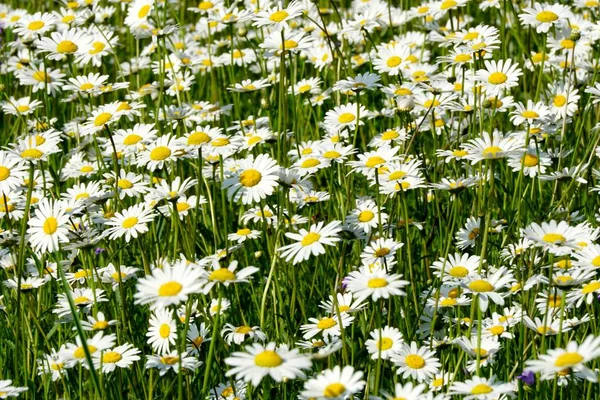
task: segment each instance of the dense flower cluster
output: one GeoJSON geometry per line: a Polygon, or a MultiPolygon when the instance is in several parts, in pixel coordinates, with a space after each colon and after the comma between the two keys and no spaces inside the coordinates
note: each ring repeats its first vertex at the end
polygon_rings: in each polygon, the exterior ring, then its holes
{"type": "Polygon", "coordinates": [[[19,8],[0,3],[2,36],[0,141],[0,308],[2,312],[0,376],[0,397],[101,398],[287,399],[444,399],[568,398],[596,396],[599,364],[600,258],[600,168],[600,24],[597,1],[578,0],[569,5],[505,0],[384,1],[160,0],[27,1],[19,8]]]}

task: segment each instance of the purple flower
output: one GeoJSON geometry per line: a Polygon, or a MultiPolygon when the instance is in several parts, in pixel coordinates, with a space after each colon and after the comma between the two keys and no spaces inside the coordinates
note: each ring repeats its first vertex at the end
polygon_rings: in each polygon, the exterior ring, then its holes
{"type": "Polygon", "coordinates": [[[106,250],[103,248],[97,247],[99,248],[97,248],[94,250],[96,255],[98,255],[106,250]]]}
{"type": "Polygon", "coordinates": [[[517,380],[518,379],[522,380],[525,384],[530,386],[534,384],[535,384],[535,375],[532,371],[524,370],[521,374],[517,376],[517,380]]]}

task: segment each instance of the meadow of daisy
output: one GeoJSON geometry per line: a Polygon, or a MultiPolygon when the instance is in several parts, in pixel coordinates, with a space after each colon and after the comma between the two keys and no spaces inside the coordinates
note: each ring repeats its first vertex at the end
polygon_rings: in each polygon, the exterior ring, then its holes
{"type": "Polygon", "coordinates": [[[0,10],[0,399],[360,399],[599,399],[600,344],[600,1],[583,0],[544,3],[509,0],[291,0],[2,0],[0,10]]]}

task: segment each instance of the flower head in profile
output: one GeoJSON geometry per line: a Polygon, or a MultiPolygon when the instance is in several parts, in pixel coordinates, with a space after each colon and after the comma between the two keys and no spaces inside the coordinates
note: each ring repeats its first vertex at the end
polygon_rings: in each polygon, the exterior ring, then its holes
{"type": "Polygon", "coordinates": [[[241,352],[235,352],[229,357],[225,359],[225,363],[231,367],[227,372],[225,376],[234,376],[238,379],[250,382],[256,387],[266,376],[269,376],[278,383],[285,379],[305,378],[304,370],[310,368],[311,364],[310,358],[302,354],[296,349],[290,349],[285,345],[277,346],[273,341],[265,345],[255,343],[245,347],[245,351],[241,352]]]}

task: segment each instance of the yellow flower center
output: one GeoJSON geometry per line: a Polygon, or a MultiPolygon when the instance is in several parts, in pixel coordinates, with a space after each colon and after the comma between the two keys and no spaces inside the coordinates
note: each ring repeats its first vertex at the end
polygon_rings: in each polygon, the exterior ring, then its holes
{"type": "Polygon", "coordinates": [[[387,256],[390,252],[390,249],[388,248],[380,248],[376,250],[374,254],[375,254],[376,257],[383,257],[387,256]]]}
{"type": "Polygon", "coordinates": [[[28,24],[28,29],[34,31],[42,29],[45,25],[46,24],[42,21],[34,21],[28,24]]]}
{"type": "Polygon", "coordinates": [[[101,113],[94,119],[94,125],[98,127],[99,126],[101,126],[105,124],[112,118],[112,114],[105,112],[101,113]]]}
{"type": "Polygon", "coordinates": [[[160,362],[166,365],[173,365],[178,363],[179,361],[179,357],[177,356],[163,356],[165,357],[161,357],[160,362]]]}
{"type": "Polygon", "coordinates": [[[51,78],[45,72],[41,71],[37,71],[33,73],[32,77],[39,82],[44,82],[48,83],[51,82],[51,78]]]}
{"type": "Polygon", "coordinates": [[[382,135],[381,139],[387,141],[395,139],[400,136],[399,135],[395,130],[389,130],[385,132],[382,135]]]}
{"type": "Polygon", "coordinates": [[[597,282],[592,282],[585,285],[584,286],[581,291],[583,294],[587,294],[600,290],[600,282],[596,281],[597,282]]]}
{"type": "Polygon", "coordinates": [[[533,154],[528,153],[524,156],[523,160],[525,168],[526,167],[533,167],[538,165],[538,158],[537,156],[533,154]]]}
{"type": "MultiPolygon", "coordinates": [[[[73,356],[76,358],[81,359],[85,357],[85,351],[83,347],[79,347],[74,351],[73,356]]],[[[96,353],[97,349],[96,347],[92,345],[88,345],[87,347],[90,354],[96,353]]]]}
{"type": "Polygon", "coordinates": [[[270,350],[266,350],[256,355],[254,361],[257,366],[267,368],[271,368],[276,367],[282,364],[284,360],[274,351],[270,350]]]}
{"type": "Polygon", "coordinates": [[[62,54],[68,54],[75,53],[78,49],[78,47],[74,42],[67,40],[63,41],[61,41],[57,46],[57,52],[61,53],[62,54]]]}
{"type": "Polygon", "coordinates": [[[83,296],[80,296],[73,299],[75,304],[77,305],[81,305],[85,303],[87,303],[91,301],[92,300],[87,297],[83,296]]]}
{"type": "Polygon", "coordinates": [[[457,54],[454,59],[457,62],[467,62],[471,60],[472,58],[473,57],[469,54],[457,54]]]}
{"type": "Polygon", "coordinates": [[[392,181],[401,179],[405,177],[406,176],[406,172],[404,171],[393,171],[388,177],[389,180],[392,181]]]}
{"type": "Polygon", "coordinates": [[[525,118],[528,119],[532,119],[539,118],[539,114],[537,112],[530,110],[524,110],[521,115],[525,118]]]}
{"type": "Polygon", "coordinates": [[[500,335],[505,332],[505,328],[501,325],[497,325],[495,326],[491,326],[493,327],[489,328],[489,332],[493,335],[497,336],[500,335]]]}
{"type": "Polygon", "coordinates": [[[494,286],[490,283],[488,281],[482,280],[475,280],[469,284],[469,288],[474,292],[480,293],[489,292],[494,290],[494,286]]]}
{"type": "Polygon", "coordinates": [[[283,21],[289,16],[288,12],[284,10],[279,10],[281,11],[277,11],[270,15],[269,19],[274,22],[278,23],[283,21]]]}
{"type": "Polygon", "coordinates": [[[164,146],[158,146],[151,151],[150,155],[150,159],[154,161],[162,161],[166,159],[171,156],[171,151],[168,147],[164,146]]]}
{"type": "Polygon", "coordinates": [[[330,398],[335,398],[341,396],[346,390],[345,386],[343,384],[339,383],[333,383],[326,386],[323,393],[324,396],[330,398]]]}
{"type": "Polygon", "coordinates": [[[114,351],[110,351],[103,354],[102,361],[104,363],[116,363],[122,359],[122,355],[119,353],[114,351]]]}
{"type": "Polygon", "coordinates": [[[416,354],[410,354],[405,357],[405,361],[408,367],[412,368],[413,369],[422,369],[425,365],[425,360],[420,356],[416,354]]]}
{"type": "Polygon", "coordinates": [[[7,179],[10,175],[10,169],[6,168],[8,167],[0,166],[0,181],[3,181],[7,179]]]}
{"type": "Polygon", "coordinates": [[[453,0],[445,0],[441,3],[440,8],[442,10],[446,10],[456,6],[457,4],[457,2],[453,0]]]}
{"type": "Polygon", "coordinates": [[[118,183],[119,188],[124,189],[129,189],[133,187],[133,183],[131,181],[124,179],[120,179],[119,178],[118,183]]]}
{"type": "Polygon", "coordinates": [[[246,170],[240,174],[239,179],[240,184],[245,187],[253,187],[259,184],[261,180],[262,176],[260,172],[254,169],[248,169],[246,170]]]}
{"type": "Polygon", "coordinates": [[[159,329],[159,335],[163,338],[168,338],[170,334],[171,330],[169,325],[167,324],[162,324],[159,329]]]}
{"type": "Polygon", "coordinates": [[[239,229],[236,233],[237,235],[244,236],[249,235],[251,232],[251,230],[247,228],[241,228],[243,229],[239,229]]]}
{"type": "Polygon", "coordinates": [[[58,226],[58,222],[56,218],[54,217],[48,217],[45,221],[43,225],[43,230],[47,235],[51,235],[55,233],[57,230],[58,226]]]}
{"type": "Polygon", "coordinates": [[[551,11],[540,11],[536,16],[536,20],[543,23],[550,23],[555,21],[559,18],[557,14],[551,11]]]}
{"type": "Polygon", "coordinates": [[[284,43],[285,49],[291,49],[296,48],[298,47],[298,43],[296,41],[292,40],[285,40],[284,43]]]}
{"type": "Polygon", "coordinates": [[[224,282],[225,281],[235,280],[236,276],[235,276],[234,272],[233,272],[226,268],[219,268],[221,269],[213,270],[209,276],[209,280],[224,282]]]}
{"type": "Polygon", "coordinates": [[[333,318],[325,317],[320,320],[319,320],[317,324],[317,328],[322,330],[329,329],[335,326],[336,324],[335,320],[333,318]]]}
{"type": "Polygon", "coordinates": [[[555,107],[562,107],[566,104],[567,100],[565,96],[561,95],[556,95],[553,100],[553,103],[555,107]]]}
{"type": "Polygon", "coordinates": [[[147,4],[140,8],[139,12],[138,13],[138,18],[144,18],[149,14],[151,7],[151,5],[147,4]]]}
{"type": "Polygon", "coordinates": [[[455,266],[449,270],[449,276],[450,274],[453,278],[454,277],[462,278],[468,275],[468,269],[462,266],[455,266]]]}
{"type": "Polygon", "coordinates": [[[175,296],[180,293],[183,287],[182,286],[179,282],[174,281],[170,281],[161,285],[158,291],[158,295],[162,297],[166,297],[175,296]]]}
{"type": "Polygon", "coordinates": [[[341,156],[341,153],[338,152],[333,150],[331,150],[324,153],[323,152],[323,157],[330,159],[335,159],[341,156]]]}
{"type": "Polygon", "coordinates": [[[583,356],[576,352],[567,352],[557,357],[555,362],[555,366],[560,367],[571,367],[576,365],[580,363],[584,360],[583,356]]]}
{"type": "Polygon", "coordinates": [[[397,56],[393,56],[389,58],[388,59],[386,63],[389,68],[394,68],[398,66],[402,61],[401,57],[397,56]]]}
{"type": "Polygon", "coordinates": [[[487,394],[492,392],[493,388],[490,386],[486,384],[481,383],[476,385],[471,389],[471,394],[476,395],[487,394]]]}
{"type": "Polygon", "coordinates": [[[361,222],[367,222],[371,221],[374,217],[374,213],[372,211],[368,210],[365,210],[359,213],[358,220],[361,222]]]}
{"type": "Polygon", "coordinates": [[[501,72],[494,72],[488,76],[488,82],[492,84],[497,85],[501,84],[507,81],[508,77],[507,75],[501,72]]]}
{"type": "Polygon", "coordinates": [[[228,145],[230,142],[228,138],[220,137],[222,138],[217,138],[212,141],[211,144],[214,147],[222,147],[228,145]]]}
{"type": "Polygon", "coordinates": [[[102,330],[106,329],[109,325],[107,321],[97,321],[92,325],[92,329],[95,330],[102,330]]]}
{"type": "Polygon", "coordinates": [[[315,232],[309,232],[309,233],[305,235],[301,242],[302,246],[308,246],[316,242],[320,239],[321,235],[315,232]]]}
{"type": "Polygon", "coordinates": [[[492,146],[485,148],[482,153],[487,156],[488,155],[489,155],[493,158],[496,158],[498,154],[498,153],[502,152],[502,149],[500,147],[496,146],[492,146]]]}
{"type": "Polygon", "coordinates": [[[456,305],[458,301],[453,298],[446,298],[441,301],[440,302],[440,306],[445,307],[452,307],[456,305]]]}
{"type": "Polygon", "coordinates": [[[566,239],[563,235],[556,233],[548,233],[543,236],[542,240],[548,243],[559,244],[563,244],[566,240],[566,239]]]}
{"type": "Polygon", "coordinates": [[[312,88],[311,85],[307,84],[303,85],[298,88],[298,93],[303,93],[307,92],[312,88]]]}
{"type": "Polygon", "coordinates": [[[241,334],[247,334],[252,331],[252,328],[248,326],[241,326],[237,328],[236,328],[235,332],[241,334]]]}
{"type": "Polygon", "coordinates": [[[384,278],[370,278],[367,284],[368,287],[373,289],[386,287],[388,284],[387,280],[384,278]]]}
{"type": "Polygon", "coordinates": [[[89,49],[89,54],[93,54],[92,55],[100,53],[106,46],[103,42],[95,42],[91,45],[94,47],[90,50],[89,49]]]}
{"type": "Polygon", "coordinates": [[[381,340],[377,341],[377,348],[380,350],[384,351],[390,349],[393,345],[393,340],[387,337],[383,337],[385,338],[381,338],[381,340]]]}
{"type": "Polygon", "coordinates": [[[20,105],[16,107],[16,108],[19,113],[24,113],[30,110],[30,107],[27,105],[20,105]]]}
{"type": "Polygon", "coordinates": [[[122,227],[126,229],[129,229],[135,226],[138,222],[139,221],[137,217],[127,217],[122,223],[122,227]]]}
{"type": "Polygon", "coordinates": [[[366,162],[365,163],[366,166],[370,168],[374,168],[378,165],[385,163],[385,161],[382,157],[378,156],[375,156],[368,158],[366,162]]]}
{"type": "Polygon", "coordinates": [[[309,159],[304,160],[301,165],[302,168],[312,168],[317,166],[320,165],[321,162],[317,159],[313,158],[309,158],[309,159]]]}
{"type": "Polygon", "coordinates": [[[355,115],[354,115],[350,113],[342,113],[338,118],[339,123],[346,124],[351,122],[355,120],[356,119],[355,115]]]}

